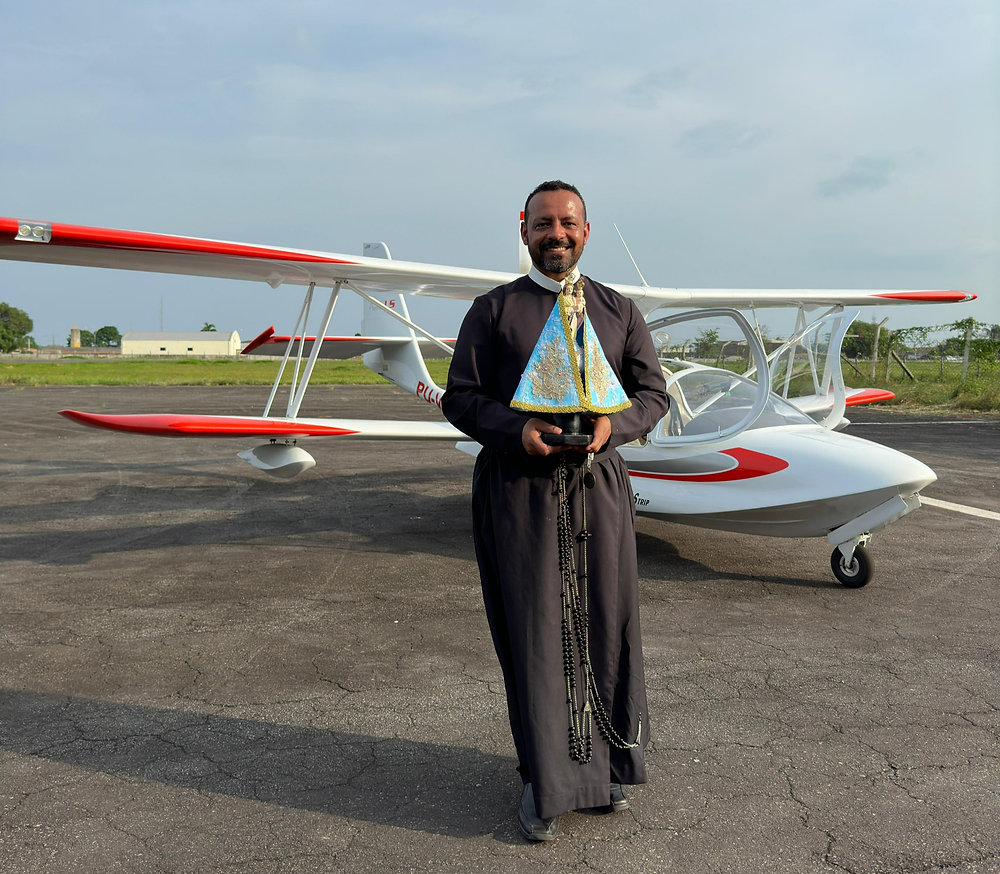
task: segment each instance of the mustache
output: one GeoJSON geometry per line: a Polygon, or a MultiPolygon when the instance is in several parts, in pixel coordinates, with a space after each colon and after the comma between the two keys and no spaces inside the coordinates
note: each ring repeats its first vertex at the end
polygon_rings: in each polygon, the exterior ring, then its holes
{"type": "Polygon", "coordinates": [[[571,243],[568,240],[556,241],[549,241],[541,245],[541,251],[546,251],[557,248],[573,248],[571,243]]]}

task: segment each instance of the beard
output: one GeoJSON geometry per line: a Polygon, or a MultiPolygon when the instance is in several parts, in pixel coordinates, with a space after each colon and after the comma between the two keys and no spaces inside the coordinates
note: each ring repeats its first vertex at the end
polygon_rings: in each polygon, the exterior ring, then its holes
{"type": "Polygon", "coordinates": [[[556,251],[553,243],[548,246],[539,248],[529,252],[533,261],[543,271],[547,273],[569,273],[577,263],[581,254],[581,249],[577,247],[556,251]]]}

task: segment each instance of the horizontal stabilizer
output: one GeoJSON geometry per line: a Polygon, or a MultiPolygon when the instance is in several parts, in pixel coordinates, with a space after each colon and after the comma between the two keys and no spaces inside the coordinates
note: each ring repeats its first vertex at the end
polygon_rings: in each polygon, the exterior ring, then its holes
{"type": "MultiPolygon", "coordinates": [[[[356,357],[377,349],[411,344],[412,340],[409,336],[327,336],[323,338],[318,357],[325,359],[346,359],[356,357]]],[[[246,345],[241,354],[250,355],[283,356],[290,341],[294,343],[293,352],[297,352],[300,336],[276,335],[272,326],[246,345]]],[[[417,338],[423,358],[444,358],[447,354],[436,344],[424,338],[417,338]]],[[[308,356],[311,352],[316,338],[306,335],[303,346],[303,357],[308,356]]],[[[454,339],[442,338],[447,343],[455,343],[454,339]]]]}

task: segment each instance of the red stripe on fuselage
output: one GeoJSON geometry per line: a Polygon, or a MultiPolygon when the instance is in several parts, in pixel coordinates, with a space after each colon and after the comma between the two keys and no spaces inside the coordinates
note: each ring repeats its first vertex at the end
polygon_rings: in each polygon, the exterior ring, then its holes
{"type": "Polygon", "coordinates": [[[789,466],[787,461],[773,456],[741,448],[721,450],[719,454],[728,455],[736,461],[735,466],[725,470],[706,474],[671,474],[630,470],[629,475],[635,477],[683,482],[697,482],[701,483],[738,481],[763,476],[783,470],[789,466]]]}

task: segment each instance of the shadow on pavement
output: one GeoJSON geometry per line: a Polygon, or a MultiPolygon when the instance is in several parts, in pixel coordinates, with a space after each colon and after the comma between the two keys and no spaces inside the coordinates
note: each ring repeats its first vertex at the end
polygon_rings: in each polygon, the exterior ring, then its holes
{"type": "Polygon", "coordinates": [[[513,778],[514,761],[473,749],[395,738],[387,738],[81,698],[5,690],[0,693],[0,748],[124,778],[132,778],[409,829],[462,838],[491,834],[496,827],[497,788],[513,778]]]}

